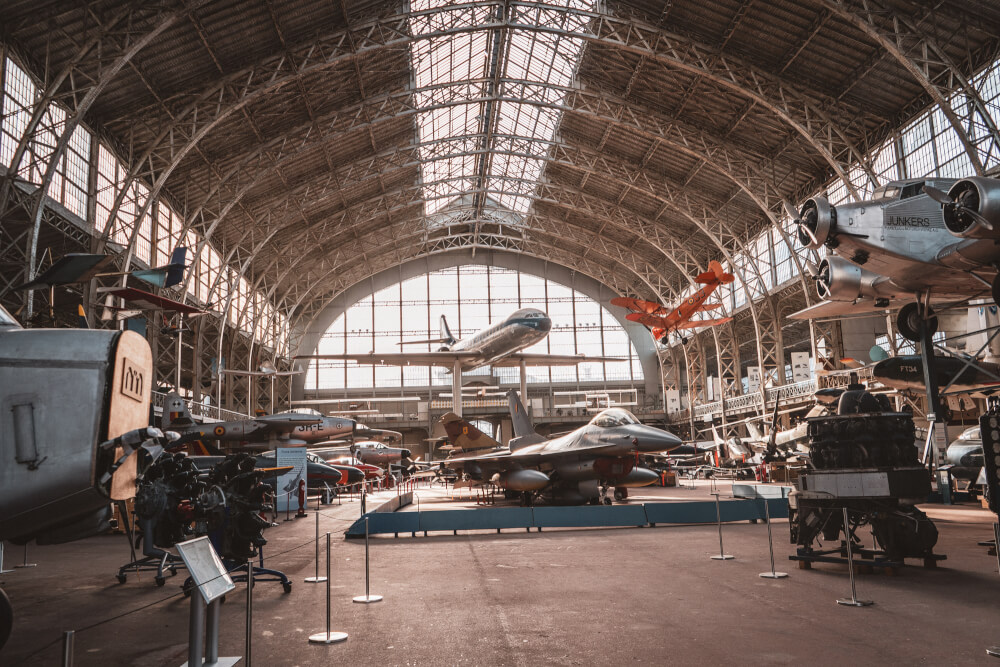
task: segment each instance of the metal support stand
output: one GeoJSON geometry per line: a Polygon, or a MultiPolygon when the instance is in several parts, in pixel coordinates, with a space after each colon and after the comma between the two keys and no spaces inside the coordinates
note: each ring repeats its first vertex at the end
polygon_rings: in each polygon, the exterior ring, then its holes
{"type": "Polygon", "coordinates": [[[305,578],[304,581],[308,583],[318,583],[327,581],[326,577],[320,577],[318,568],[319,550],[319,514],[318,509],[316,513],[315,532],[315,576],[305,578]]]}
{"type": "Polygon", "coordinates": [[[330,644],[337,643],[344,641],[348,638],[348,634],[344,632],[331,632],[331,559],[330,555],[331,533],[326,532],[326,631],[310,635],[309,642],[314,643],[330,644]]]}
{"type": "Polygon", "coordinates": [[[365,517],[365,585],[366,592],[364,596],[357,596],[353,598],[353,602],[367,604],[377,602],[383,600],[383,595],[370,595],[369,540],[369,534],[368,517],[365,517]]]}
{"type": "Polygon", "coordinates": [[[246,614],[245,649],[246,666],[250,667],[252,658],[252,629],[253,621],[252,606],[253,572],[253,562],[252,558],[247,558],[247,591],[246,614]]]}
{"type": "Polygon", "coordinates": [[[729,560],[734,559],[734,556],[730,555],[724,553],[722,531],[721,516],[720,503],[719,498],[720,494],[718,492],[710,494],[715,496],[716,509],[717,515],[717,521],[719,540],[720,554],[709,557],[714,560],[729,560]]]}
{"type": "Polygon", "coordinates": [[[771,522],[769,512],[769,502],[767,498],[764,498],[765,510],[765,515],[767,524],[771,570],[768,572],[760,573],[759,577],[764,578],[777,579],[789,577],[788,573],[775,571],[771,522]]]}
{"type": "MultiPolygon", "coordinates": [[[[191,608],[189,622],[189,636],[188,659],[181,667],[232,667],[240,661],[241,657],[219,657],[218,652],[220,614],[222,601],[219,597],[206,606],[201,594],[196,590],[191,593],[191,608]]],[[[246,665],[250,666],[249,642],[250,615],[250,593],[248,585],[248,631],[246,665]]]]}
{"type": "Polygon", "coordinates": [[[293,520],[290,515],[291,495],[290,491],[286,493],[286,516],[285,521],[287,522],[293,520]]]}
{"type": "Polygon", "coordinates": [[[27,563],[27,544],[25,542],[23,552],[23,560],[22,564],[18,564],[13,567],[18,568],[23,568],[36,567],[37,564],[33,563],[27,563]]]}
{"type": "MultiPolygon", "coordinates": [[[[995,545],[995,549],[997,552],[998,569],[1000,569],[1000,523],[994,523],[995,545]]],[[[986,649],[986,654],[995,657],[1000,657],[1000,646],[991,646],[986,649]]]]}
{"type": "Polygon", "coordinates": [[[847,551],[848,563],[852,593],[852,599],[841,598],[836,600],[838,604],[846,606],[853,606],[858,607],[874,605],[874,602],[870,600],[858,600],[856,595],[855,576],[853,564],[853,554],[851,534],[849,524],[848,509],[844,506],[843,511],[844,530],[847,546],[847,551]]]}
{"type": "MultiPolygon", "coordinates": [[[[927,406],[928,434],[921,460],[923,464],[927,465],[933,446],[935,430],[939,428],[943,429],[943,439],[947,443],[947,432],[946,423],[942,420],[938,423],[939,415],[941,414],[933,340],[928,328],[924,322],[921,327],[921,344],[920,352],[921,356],[923,377],[925,384],[927,406]]],[[[936,459],[932,464],[935,471],[937,467],[936,459]]]]}
{"type": "Polygon", "coordinates": [[[9,573],[15,571],[12,569],[4,569],[3,565],[4,555],[4,545],[2,540],[0,540],[0,574],[9,573]]]}
{"type": "Polygon", "coordinates": [[[63,633],[63,648],[62,667],[72,667],[73,663],[74,643],[75,631],[70,630],[63,633]]]}

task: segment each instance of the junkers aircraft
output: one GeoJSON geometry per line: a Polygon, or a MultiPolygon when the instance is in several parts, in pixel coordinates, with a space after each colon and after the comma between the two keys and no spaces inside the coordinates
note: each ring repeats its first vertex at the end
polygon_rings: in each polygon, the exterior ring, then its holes
{"type": "Polygon", "coordinates": [[[514,437],[510,441],[508,450],[476,456],[452,458],[445,461],[450,468],[462,468],[473,478],[495,481],[513,497],[515,493],[521,493],[525,504],[530,504],[536,495],[547,492],[556,501],[570,504],[586,502],[612,504],[607,494],[609,487],[614,486],[614,497],[619,500],[626,498],[630,487],[641,487],[655,483],[659,476],[655,471],[635,466],[638,454],[671,451],[683,445],[678,437],[666,431],[641,424],[629,411],[619,408],[609,408],[599,413],[586,425],[549,441],[535,431],[516,392],[512,389],[508,394],[514,437]]]}
{"type": "Polygon", "coordinates": [[[798,227],[798,242],[813,250],[825,245],[830,251],[815,276],[821,303],[793,314],[792,318],[807,319],[877,311],[902,305],[897,320],[898,331],[910,340],[918,340],[925,320],[931,334],[938,326],[929,303],[967,299],[991,291],[994,301],[1000,302],[1000,282],[997,271],[1000,253],[1000,181],[982,176],[963,179],[914,179],[891,182],[877,189],[870,200],[834,206],[824,197],[810,198],[798,212],[787,206],[798,227]]]}

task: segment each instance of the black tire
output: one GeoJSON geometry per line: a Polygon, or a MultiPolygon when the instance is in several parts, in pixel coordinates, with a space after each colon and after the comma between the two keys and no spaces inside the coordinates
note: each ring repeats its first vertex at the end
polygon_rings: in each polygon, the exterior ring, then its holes
{"type": "Polygon", "coordinates": [[[291,582],[283,582],[283,585],[282,583],[284,593],[290,593],[292,589],[292,585],[291,582]]]}
{"type": "Polygon", "coordinates": [[[123,584],[126,583],[127,579],[127,575],[123,574],[124,573],[120,573],[116,575],[117,580],[119,584],[123,584]]]}
{"type": "Polygon", "coordinates": [[[0,650],[2,650],[10,636],[13,623],[13,608],[11,603],[4,591],[0,588],[0,650]]]}
{"type": "Polygon", "coordinates": [[[924,305],[915,302],[904,305],[900,310],[897,317],[897,329],[904,338],[913,342],[920,342],[922,330],[925,325],[929,329],[928,333],[931,337],[936,333],[938,325],[938,319],[929,307],[925,318],[924,305]]]}
{"type": "Polygon", "coordinates": [[[158,576],[154,578],[154,580],[157,586],[160,587],[164,586],[165,582],[165,578],[163,577],[158,576]]]}
{"type": "Polygon", "coordinates": [[[614,489],[614,499],[620,501],[627,499],[628,495],[627,488],[623,487],[614,489]]]}
{"type": "Polygon", "coordinates": [[[611,498],[605,497],[603,501],[604,505],[612,505],[612,501],[611,498]]]}

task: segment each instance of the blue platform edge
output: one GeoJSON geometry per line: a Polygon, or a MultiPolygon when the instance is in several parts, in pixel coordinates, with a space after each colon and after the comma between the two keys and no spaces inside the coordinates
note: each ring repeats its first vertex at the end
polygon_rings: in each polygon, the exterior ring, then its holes
{"type": "MultiPolygon", "coordinates": [[[[716,501],[690,501],[602,506],[532,507],[486,508],[413,512],[374,511],[367,513],[369,534],[388,534],[469,530],[486,530],[520,528],[620,527],[677,524],[715,523],[716,519],[716,501]]],[[[765,518],[765,502],[769,503],[770,516],[775,519],[788,517],[788,503],[785,497],[724,500],[718,504],[722,522],[761,520],[765,518]]],[[[365,531],[363,516],[344,533],[350,537],[363,536],[365,531]]]]}

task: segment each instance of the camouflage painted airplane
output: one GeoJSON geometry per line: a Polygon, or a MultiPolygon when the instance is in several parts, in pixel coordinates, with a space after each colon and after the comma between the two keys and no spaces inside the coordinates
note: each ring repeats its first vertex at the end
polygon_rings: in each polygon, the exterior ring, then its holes
{"type": "Polygon", "coordinates": [[[495,481],[510,494],[521,493],[524,504],[530,504],[539,493],[547,493],[558,502],[579,504],[584,502],[612,504],[606,492],[613,485],[615,499],[622,500],[628,496],[628,488],[646,486],[655,483],[659,477],[656,472],[636,466],[637,454],[672,451],[683,444],[678,437],[666,431],[641,424],[629,411],[619,408],[609,408],[599,413],[586,425],[550,440],[535,431],[516,391],[511,390],[508,394],[514,436],[507,449],[482,455],[449,459],[444,463],[453,468],[461,468],[474,479],[495,481]]]}
{"type": "Polygon", "coordinates": [[[451,457],[456,454],[479,450],[499,450],[504,449],[502,445],[490,436],[484,433],[474,425],[452,412],[448,412],[441,417],[440,422],[444,428],[447,435],[448,444],[438,448],[438,451],[446,451],[451,457]]]}
{"type": "Polygon", "coordinates": [[[161,421],[163,430],[179,432],[184,440],[190,440],[193,436],[201,439],[240,443],[241,448],[265,449],[280,446],[305,445],[305,441],[293,436],[297,429],[319,424],[324,418],[306,414],[287,413],[250,418],[243,420],[200,424],[194,421],[183,398],[175,392],[170,392],[165,399],[161,421]]]}
{"type": "Polygon", "coordinates": [[[655,341],[664,345],[668,335],[673,332],[680,337],[682,343],[686,343],[686,339],[680,334],[681,330],[718,325],[731,321],[731,317],[703,320],[691,320],[694,314],[720,308],[722,304],[705,304],[706,299],[721,285],[732,283],[735,279],[733,275],[725,272],[721,264],[714,260],[709,262],[709,271],[699,274],[695,280],[704,286],[682,302],[679,306],[669,311],[660,304],[627,297],[619,297],[611,300],[610,304],[634,311],[625,316],[628,320],[638,322],[650,328],[655,341]]]}

